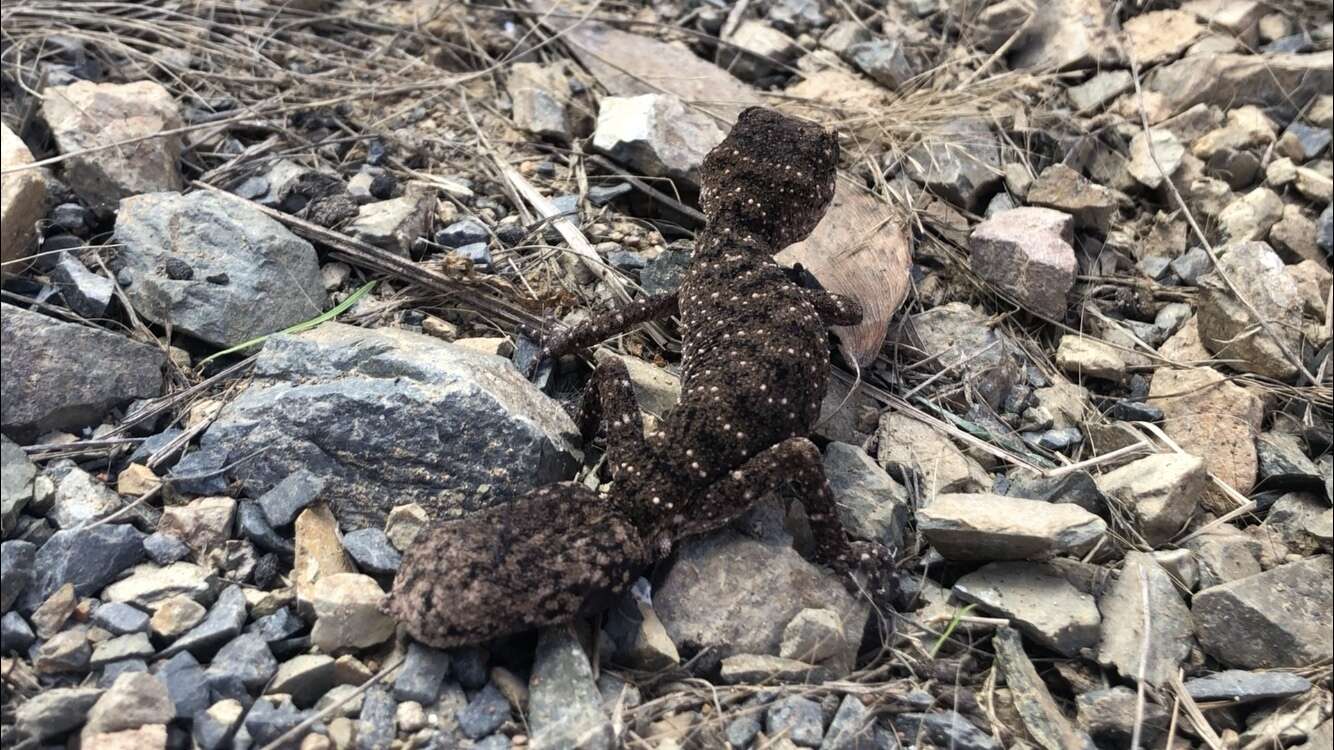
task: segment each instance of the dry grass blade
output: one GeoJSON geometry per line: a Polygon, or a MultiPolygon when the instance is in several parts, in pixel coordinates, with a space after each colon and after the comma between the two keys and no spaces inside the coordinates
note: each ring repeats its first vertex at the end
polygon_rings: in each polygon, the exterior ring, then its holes
{"type": "Polygon", "coordinates": [[[1176,698],[1180,703],[1197,736],[1212,750],[1223,750],[1226,745],[1209,722],[1198,705],[1189,694],[1185,687],[1179,672],[1172,677],[1170,687],[1176,698]]]}
{"type": "MultiPolygon", "coordinates": [[[[584,235],[568,218],[562,216],[554,204],[544,196],[525,178],[511,167],[497,161],[496,166],[505,178],[542,218],[549,221],[565,240],[569,248],[592,273],[608,285],[623,302],[630,302],[631,296],[623,280],[615,273],[610,271],[584,235]]],[[[670,340],[659,324],[645,324],[644,329],[659,346],[665,346],[670,340]]]]}

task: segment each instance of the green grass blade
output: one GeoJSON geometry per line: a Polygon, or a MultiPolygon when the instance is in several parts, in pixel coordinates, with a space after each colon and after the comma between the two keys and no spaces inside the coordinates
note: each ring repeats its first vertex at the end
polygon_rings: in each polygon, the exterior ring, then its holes
{"type": "Polygon", "coordinates": [[[937,654],[944,644],[951,636],[954,631],[960,623],[963,617],[966,617],[974,608],[974,604],[967,604],[955,612],[946,629],[935,642],[929,652],[930,658],[935,658],[937,654]]]}
{"type": "Polygon", "coordinates": [[[217,358],[248,349],[264,342],[270,337],[279,333],[285,334],[302,332],[313,328],[334,319],[350,308],[373,289],[377,282],[372,280],[359,288],[340,303],[327,311],[311,319],[296,324],[277,332],[257,337],[215,353],[199,361],[196,366],[199,367],[217,358]]]}

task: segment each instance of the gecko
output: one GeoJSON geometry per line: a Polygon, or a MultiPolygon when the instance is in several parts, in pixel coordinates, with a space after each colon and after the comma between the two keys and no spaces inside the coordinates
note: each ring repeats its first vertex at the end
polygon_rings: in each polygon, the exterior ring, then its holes
{"type": "Polygon", "coordinates": [[[773,255],[810,234],[832,201],[838,157],[838,138],[822,126],[756,106],[743,111],[725,139],[708,153],[702,165],[700,202],[707,220],[677,292],[643,298],[551,336],[541,347],[542,358],[571,353],[650,320],[678,316],[682,335],[681,398],[648,435],[625,364],[615,356],[599,363],[581,396],[574,420],[586,444],[603,432],[612,485],[605,495],[573,481],[540,487],[511,502],[427,527],[408,550],[382,608],[420,642],[443,648],[480,642],[593,614],[611,605],[650,564],[669,555],[675,542],[727,526],[766,494],[792,486],[807,510],[818,558],[880,602],[887,602],[893,553],[877,543],[850,539],[840,522],[818,448],[808,438],[819,415],[829,376],[828,327],[858,324],[862,307],[852,299],[796,284],[773,255]]]}

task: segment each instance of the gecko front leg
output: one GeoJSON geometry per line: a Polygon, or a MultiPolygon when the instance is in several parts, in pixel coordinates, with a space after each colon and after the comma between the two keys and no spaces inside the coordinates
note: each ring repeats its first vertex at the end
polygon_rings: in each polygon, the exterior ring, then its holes
{"type": "Polygon", "coordinates": [[[585,444],[593,440],[601,427],[605,427],[608,460],[614,478],[618,476],[626,463],[642,453],[646,446],[643,430],[643,419],[626,365],[619,357],[609,357],[599,364],[582,394],[575,420],[585,444]]]}
{"type": "Polygon", "coordinates": [[[817,289],[802,288],[802,295],[814,306],[822,321],[827,326],[846,326],[859,324],[863,318],[863,309],[860,303],[853,298],[817,289]]]}
{"type": "Polygon", "coordinates": [[[637,325],[678,314],[678,299],[676,291],[668,294],[654,295],[639,299],[617,309],[597,314],[583,322],[547,337],[524,326],[519,327],[520,333],[539,342],[542,347],[533,361],[533,369],[546,358],[557,357],[594,345],[613,336],[627,331],[637,325]]]}

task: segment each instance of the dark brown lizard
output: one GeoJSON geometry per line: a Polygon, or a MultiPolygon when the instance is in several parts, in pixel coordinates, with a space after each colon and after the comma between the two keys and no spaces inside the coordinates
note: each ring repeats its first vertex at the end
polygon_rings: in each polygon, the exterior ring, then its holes
{"type": "Polygon", "coordinates": [[[765,494],[792,485],[805,505],[821,560],[845,574],[866,569],[873,595],[882,598],[892,555],[875,543],[849,540],[840,524],[817,447],[807,438],[819,414],[829,372],[827,326],[858,323],[862,312],[855,301],[796,285],[771,256],[811,233],[832,199],[838,152],[836,136],[817,125],[758,107],[744,111],[725,140],[704,160],[701,204],[708,219],[678,293],[641,300],[557,335],[541,349],[545,357],[569,353],[651,319],[680,315],[683,341],[681,400],[647,437],[625,365],[613,357],[600,364],[582,396],[576,420],[587,443],[605,428],[606,459],[615,485],[605,497],[571,481],[543,487],[514,502],[427,528],[407,553],[384,608],[420,641],[443,648],[570,620],[604,607],[653,561],[667,554],[676,540],[720,528],[743,513],[765,494]]]}

